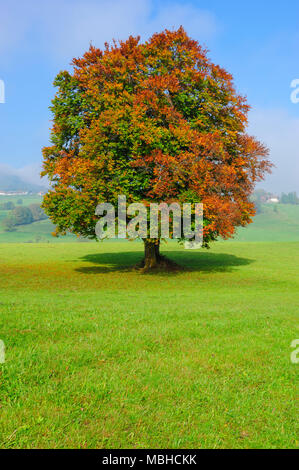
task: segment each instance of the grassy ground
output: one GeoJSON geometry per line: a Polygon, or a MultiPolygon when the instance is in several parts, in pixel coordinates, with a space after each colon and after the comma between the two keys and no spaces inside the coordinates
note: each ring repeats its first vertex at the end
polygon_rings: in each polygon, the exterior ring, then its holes
{"type": "Polygon", "coordinates": [[[267,204],[262,207],[263,212],[255,216],[252,224],[244,228],[239,229],[236,237],[235,238],[236,241],[274,241],[278,242],[291,241],[299,241],[299,205],[277,204],[267,204]]]}
{"type": "Polygon", "coordinates": [[[208,252],[185,251],[171,243],[166,249],[170,258],[188,267],[184,272],[168,274],[141,274],[128,268],[140,259],[142,246],[138,243],[38,244],[0,244],[0,337],[6,344],[6,363],[0,366],[0,447],[32,447],[179,448],[201,447],[240,448],[298,448],[298,366],[290,363],[291,341],[298,337],[299,242],[279,243],[242,243],[220,242],[208,252]]]}
{"type": "MultiPolygon", "coordinates": [[[[32,224],[18,226],[14,232],[5,232],[2,223],[3,219],[10,216],[11,212],[0,210],[0,243],[23,243],[56,242],[75,242],[79,240],[76,236],[69,234],[67,236],[59,238],[51,236],[55,229],[55,226],[48,219],[32,223],[32,224]]],[[[24,196],[0,196],[0,204],[10,201],[14,203],[16,207],[20,205],[18,203],[19,198],[23,201],[21,206],[25,207],[31,204],[42,204],[42,197],[35,195],[26,195],[24,196]]]]}
{"type": "Polygon", "coordinates": [[[42,196],[37,195],[33,194],[34,195],[1,195],[0,198],[0,204],[8,202],[12,202],[16,205],[25,205],[24,206],[32,204],[41,203],[42,199],[42,196]],[[20,199],[22,202],[21,204],[17,203],[20,199]]]}
{"type": "MultiPolygon", "coordinates": [[[[278,204],[271,205],[268,204],[263,206],[263,212],[254,218],[254,222],[245,228],[238,230],[235,241],[255,241],[299,241],[299,205],[290,205],[278,204]]],[[[1,222],[5,217],[9,216],[10,212],[0,210],[0,243],[31,243],[44,242],[59,243],[85,241],[70,234],[64,237],[55,238],[50,234],[54,231],[55,227],[49,220],[45,220],[26,225],[18,226],[15,232],[5,232],[1,222]]],[[[43,197],[35,196],[0,196],[0,203],[11,201],[17,205],[17,200],[21,198],[24,206],[34,203],[41,203],[43,197]]]]}

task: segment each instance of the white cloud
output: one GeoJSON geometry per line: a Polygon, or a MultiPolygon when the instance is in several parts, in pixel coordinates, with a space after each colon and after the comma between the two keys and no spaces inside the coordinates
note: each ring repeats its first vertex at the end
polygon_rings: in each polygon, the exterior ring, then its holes
{"type": "Polygon", "coordinates": [[[38,162],[37,164],[32,164],[18,169],[6,164],[0,164],[0,175],[11,175],[19,177],[23,181],[29,183],[47,187],[48,183],[46,178],[40,178],[41,166],[38,162]]]}
{"type": "Polygon", "coordinates": [[[139,1],[129,0],[124,1],[120,0],[108,1],[110,0],[100,0],[74,1],[71,6],[68,0],[60,2],[55,1],[50,4],[45,5],[41,14],[41,18],[44,25],[43,35],[44,39],[44,47],[47,49],[56,57],[62,58],[68,62],[75,56],[81,55],[89,46],[91,42],[97,46],[102,47],[106,41],[111,41],[113,38],[118,39],[124,39],[130,34],[138,34],[138,30],[142,31],[143,25],[145,20],[149,14],[149,6],[148,1],[144,0],[139,1]]]}
{"type": "Polygon", "coordinates": [[[295,190],[299,193],[299,144],[298,140],[299,134],[299,119],[289,115],[287,111],[279,109],[258,109],[250,113],[250,120],[249,133],[256,136],[270,148],[270,157],[275,166],[271,175],[267,177],[266,182],[261,185],[274,192],[287,192],[295,190]]]}
{"type": "Polygon", "coordinates": [[[179,1],[170,3],[166,2],[154,6],[153,0],[46,0],[28,0],[24,2],[13,0],[9,2],[0,0],[0,41],[2,53],[16,50],[16,46],[23,43],[27,36],[29,37],[32,32],[37,31],[41,40],[39,45],[48,55],[49,51],[54,57],[70,62],[73,56],[81,55],[89,46],[90,42],[101,48],[105,42],[114,39],[124,39],[129,35],[142,35],[143,40],[155,32],[167,28],[177,28],[182,24],[189,34],[202,41],[209,39],[216,34],[218,28],[216,20],[212,14],[193,5],[179,1]]]}

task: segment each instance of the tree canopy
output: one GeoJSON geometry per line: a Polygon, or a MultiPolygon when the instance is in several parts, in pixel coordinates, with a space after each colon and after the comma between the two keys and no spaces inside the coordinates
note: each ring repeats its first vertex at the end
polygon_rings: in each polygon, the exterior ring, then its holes
{"type": "Polygon", "coordinates": [[[117,195],[125,194],[128,203],[137,202],[202,202],[204,206],[204,247],[220,236],[226,238],[233,236],[236,227],[250,223],[255,210],[250,197],[256,183],[271,169],[267,147],[246,133],[248,106],[246,99],[235,92],[232,76],[209,59],[206,50],[189,37],[181,26],[177,31],[165,30],[142,43],[139,37],[130,37],[125,41],[115,42],[101,50],[93,46],[83,56],[72,61],[72,72],[63,71],[58,74],[54,83],[58,90],[52,103],[53,123],[50,146],[43,148],[44,164],[43,175],[47,175],[51,182],[51,189],[44,198],[43,207],[57,227],[57,234],[68,230],[95,239],[96,209],[98,203],[107,201],[117,205],[117,195]]]}

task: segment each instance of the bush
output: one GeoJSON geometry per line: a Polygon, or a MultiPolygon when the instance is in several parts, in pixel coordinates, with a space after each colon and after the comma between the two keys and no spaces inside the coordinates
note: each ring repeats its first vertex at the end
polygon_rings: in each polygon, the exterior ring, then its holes
{"type": "Polygon", "coordinates": [[[37,204],[33,204],[28,207],[24,207],[18,206],[13,209],[11,217],[8,217],[5,219],[3,221],[4,230],[10,232],[16,230],[15,226],[21,225],[25,225],[30,224],[33,222],[46,219],[47,217],[42,208],[37,204]]]}
{"type": "Polygon", "coordinates": [[[256,203],[255,204],[256,214],[261,214],[263,212],[262,207],[262,205],[260,201],[258,200],[254,202],[256,203]]]}
{"type": "Polygon", "coordinates": [[[22,205],[23,204],[23,200],[22,199],[18,199],[17,202],[18,205],[22,205]]]}
{"type": "Polygon", "coordinates": [[[40,206],[39,204],[31,204],[29,207],[30,210],[32,214],[33,220],[33,221],[37,221],[46,219],[47,217],[47,216],[44,211],[40,206]]]}
{"type": "Polygon", "coordinates": [[[2,223],[3,223],[4,231],[8,232],[12,232],[16,230],[15,225],[15,221],[12,217],[8,217],[4,219],[2,223]]]}
{"type": "Polygon", "coordinates": [[[3,203],[0,205],[0,210],[13,210],[15,207],[14,203],[10,201],[3,203]]]}
{"type": "Polygon", "coordinates": [[[293,192],[286,194],[282,193],[281,199],[281,203],[286,204],[299,204],[299,199],[296,193],[297,192],[293,192]]]}
{"type": "Polygon", "coordinates": [[[13,210],[12,214],[12,218],[13,218],[15,222],[15,225],[22,225],[29,224],[33,222],[33,218],[31,210],[27,207],[17,207],[13,210]]]}

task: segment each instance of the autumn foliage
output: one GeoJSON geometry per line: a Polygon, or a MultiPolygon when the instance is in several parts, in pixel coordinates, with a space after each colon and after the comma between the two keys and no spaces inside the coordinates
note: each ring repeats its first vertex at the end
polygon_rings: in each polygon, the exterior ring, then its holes
{"type": "Polygon", "coordinates": [[[210,61],[205,50],[181,28],[176,31],[166,31],[153,35],[146,43],[141,43],[139,38],[130,37],[127,41],[105,46],[103,51],[92,46],[81,58],[72,60],[73,72],[60,72],[54,82],[58,90],[51,107],[54,119],[51,137],[52,145],[43,149],[44,161],[44,175],[48,176],[53,186],[45,197],[43,206],[57,227],[57,233],[68,230],[84,236],[95,237],[95,208],[99,202],[107,201],[116,205],[118,194],[126,194],[128,202],[204,202],[204,246],[221,236],[225,238],[233,236],[236,227],[248,224],[255,212],[254,205],[249,198],[255,185],[271,168],[266,147],[246,133],[248,106],[245,98],[236,94],[230,74],[210,61]]]}

